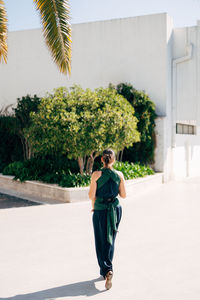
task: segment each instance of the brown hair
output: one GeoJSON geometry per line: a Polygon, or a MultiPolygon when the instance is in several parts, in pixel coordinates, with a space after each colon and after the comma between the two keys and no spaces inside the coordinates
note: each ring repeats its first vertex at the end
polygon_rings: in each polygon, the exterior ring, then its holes
{"type": "Polygon", "coordinates": [[[108,166],[115,158],[115,154],[113,150],[109,148],[110,149],[105,149],[103,152],[103,156],[102,154],[103,160],[106,166],[108,166]]]}

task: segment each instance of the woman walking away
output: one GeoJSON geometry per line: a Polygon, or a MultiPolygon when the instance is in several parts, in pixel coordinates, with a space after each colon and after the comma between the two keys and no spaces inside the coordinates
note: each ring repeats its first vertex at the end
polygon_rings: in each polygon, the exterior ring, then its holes
{"type": "Polygon", "coordinates": [[[114,248],[116,235],[119,224],[121,219],[122,213],[122,208],[117,197],[118,193],[122,198],[126,198],[126,194],[123,173],[114,169],[112,166],[115,161],[115,152],[111,149],[107,149],[103,151],[101,159],[103,166],[100,171],[94,171],[91,177],[91,181],[90,188],[88,193],[89,197],[92,201],[93,221],[94,234],[95,240],[95,245],[97,258],[100,269],[100,275],[102,275],[106,281],[105,285],[106,289],[110,289],[112,287],[113,267],[112,263],[114,252],[114,248]]]}

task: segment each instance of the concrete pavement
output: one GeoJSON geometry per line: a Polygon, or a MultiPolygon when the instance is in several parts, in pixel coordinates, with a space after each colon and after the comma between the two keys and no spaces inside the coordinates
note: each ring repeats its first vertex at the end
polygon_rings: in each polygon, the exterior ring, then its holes
{"type": "Polygon", "coordinates": [[[111,290],[105,292],[104,283],[99,277],[99,271],[95,254],[92,221],[92,215],[89,202],[82,203],[46,205],[4,209],[0,210],[0,300],[14,299],[12,300],[80,299],[91,298],[89,299],[136,300],[199,300],[200,296],[200,178],[194,178],[181,181],[168,183],[161,186],[156,190],[121,200],[123,215],[116,241],[114,261],[114,271],[113,286],[111,290]]]}

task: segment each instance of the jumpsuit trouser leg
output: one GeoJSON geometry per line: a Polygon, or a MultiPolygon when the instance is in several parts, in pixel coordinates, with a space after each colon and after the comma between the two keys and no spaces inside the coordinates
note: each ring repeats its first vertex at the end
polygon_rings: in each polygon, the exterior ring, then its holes
{"type": "MultiPolygon", "coordinates": [[[[97,258],[100,269],[100,275],[104,276],[104,278],[106,274],[109,270],[113,270],[112,259],[113,261],[114,252],[115,240],[117,232],[113,232],[113,241],[112,246],[107,240],[107,210],[94,210],[93,217],[93,224],[95,240],[95,245],[97,258]]],[[[123,207],[119,206],[114,209],[116,209],[117,217],[117,223],[116,225],[118,229],[122,214],[122,208],[123,207]]]]}

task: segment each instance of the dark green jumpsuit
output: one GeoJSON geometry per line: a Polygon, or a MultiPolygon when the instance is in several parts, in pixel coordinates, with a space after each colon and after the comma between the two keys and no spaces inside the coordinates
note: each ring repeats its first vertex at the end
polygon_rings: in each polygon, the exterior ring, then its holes
{"type": "Polygon", "coordinates": [[[122,213],[122,209],[117,196],[119,192],[120,177],[114,169],[102,168],[102,175],[97,181],[96,199],[94,205],[93,224],[95,240],[96,253],[98,262],[100,269],[100,274],[105,277],[106,273],[110,270],[113,270],[112,262],[114,253],[114,246],[117,230],[121,219],[122,213]]]}

